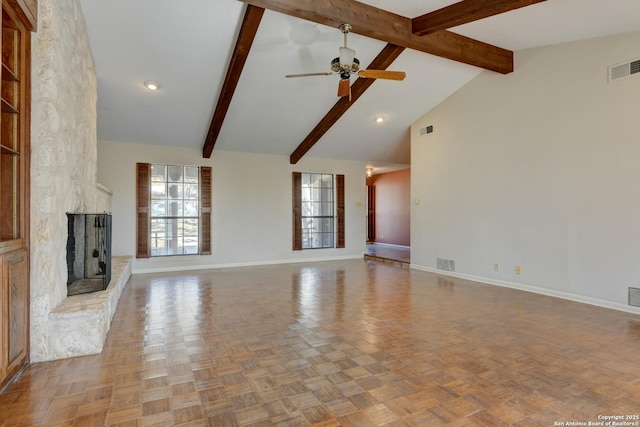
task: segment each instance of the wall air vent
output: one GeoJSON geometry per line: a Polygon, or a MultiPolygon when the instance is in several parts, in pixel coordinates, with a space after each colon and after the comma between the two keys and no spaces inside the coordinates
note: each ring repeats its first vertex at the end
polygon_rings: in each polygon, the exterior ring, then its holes
{"type": "Polygon", "coordinates": [[[640,73],[640,58],[632,61],[616,65],[610,66],[608,70],[608,77],[610,82],[628,77],[632,75],[640,73]]]}
{"type": "Polygon", "coordinates": [[[455,261],[453,260],[449,260],[445,259],[437,258],[437,269],[447,271],[455,271],[455,261]]]}
{"type": "Polygon", "coordinates": [[[629,287],[629,305],[634,306],[640,307],[640,289],[638,288],[629,287]]]}
{"type": "Polygon", "coordinates": [[[431,125],[424,127],[420,128],[420,136],[424,136],[433,132],[433,125],[431,125]]]}

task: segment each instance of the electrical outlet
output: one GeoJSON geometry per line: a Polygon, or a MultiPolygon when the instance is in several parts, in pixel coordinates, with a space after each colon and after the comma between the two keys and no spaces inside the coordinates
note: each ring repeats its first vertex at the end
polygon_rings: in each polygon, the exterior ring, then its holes
{"type": "Polygon", "coordinates": [[[520,265],[516,265],[515,268],[515,274],[520,275],[521,273],[521,267],[520,265]]]}
{"type": "Polygon", "coordinates": [[[494,271],[498,272],[500,269],[500,267],[498,263],[494,263],[494,271]]]}

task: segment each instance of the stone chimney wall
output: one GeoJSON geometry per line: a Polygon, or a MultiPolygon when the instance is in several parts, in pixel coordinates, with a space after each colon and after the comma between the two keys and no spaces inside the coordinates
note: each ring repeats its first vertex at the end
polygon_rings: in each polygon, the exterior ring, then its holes
{"type": "Polygon", "coordinates": [[[30,234],[31,266],[30,270],[31,302],[31,362],[52,360],[57,357],[54,350],[58,337],[51,333],[49,314],[66,299],[67,268],[66,263],[67,221],[66,212],[109,212],[111,208],[111,192],[97,183],[97,150],[96,121],[97,85],[95,68],[86,26],[79,0],[39,0],[38,32],[32,34],[32,105],[31,128],[31,223],[30,234]]]}

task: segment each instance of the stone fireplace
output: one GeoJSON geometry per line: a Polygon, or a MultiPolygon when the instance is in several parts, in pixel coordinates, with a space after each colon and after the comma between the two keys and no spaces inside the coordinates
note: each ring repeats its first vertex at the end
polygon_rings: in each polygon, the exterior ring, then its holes
{"type": "MultiPolygon", "coordinates": [[[[101,352],[120,295],[130,275],[131,256],[111,257],[111,280],[105,290],[69,296],[67,282],[69,270],[65,255],[69,228],[67,213],[111,212],[112,191],[97,182],[97,80],[87,31],[79,0],[39,0],[38,5],[38,31],[32,34],[31,124],[30,227],[30,362],[34,363],[101,352]]],[[[93,258],[93,247],[90,242],[89,262],[100,261],[93,258]]]]}

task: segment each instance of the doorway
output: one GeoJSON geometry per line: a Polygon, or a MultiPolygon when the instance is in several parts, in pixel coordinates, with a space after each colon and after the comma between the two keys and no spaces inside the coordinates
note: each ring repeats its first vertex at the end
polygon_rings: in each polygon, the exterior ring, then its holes
{"type": "Polygon", "coordinates": [[[410,168],[367,175],[366,184],[367,200],[367,229],[366,233],[367,253],[372,256],[380,256],[387,258],[401,260],[408,262],[410,258],[410,168]]]}

